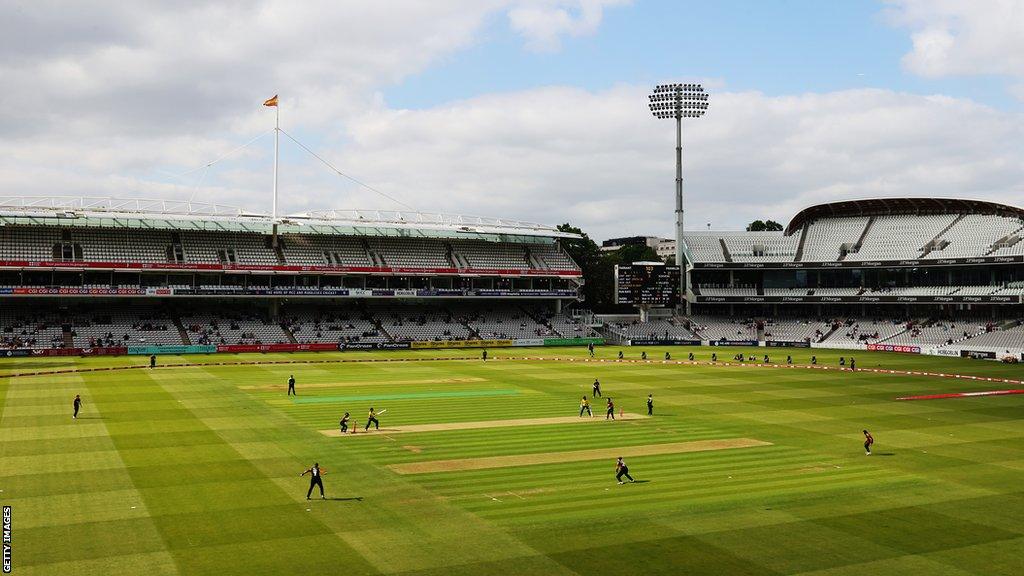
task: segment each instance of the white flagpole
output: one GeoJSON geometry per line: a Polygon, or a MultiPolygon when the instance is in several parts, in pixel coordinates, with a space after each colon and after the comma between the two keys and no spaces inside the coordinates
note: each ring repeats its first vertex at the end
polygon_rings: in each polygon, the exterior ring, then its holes
{"type": "Polygon", "coordinates": [[[275,104],[275,129],[274,152],[273,183],[272,218],[276,221],[277,217],[278,191],[278,172],[279,150],[279,135],[280,131],[279,124],[279,105],[275,104]]]}

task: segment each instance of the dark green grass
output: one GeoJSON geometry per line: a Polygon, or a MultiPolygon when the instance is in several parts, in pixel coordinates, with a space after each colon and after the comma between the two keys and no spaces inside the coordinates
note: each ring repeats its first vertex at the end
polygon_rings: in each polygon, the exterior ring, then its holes
{"type": "MultiPolygon", "coordinates": [[[[15,574],[289,574],[309,572],[336,574],[592,574],[1024,574],[1024,482],[1024,395],[907,402],[896,396],[1012,387],[1001,383],[858,372],[662,364],[663,349],[650,348],[650,363],[588,363],[583,349],[491,350],[493,361],[339,363],[343,359],[476,358],[476,351],[162,357],[160,363],[199,365],[0,378],[0,501],[13,506],[15,574]],[[386,467],[396,463],[621,447],[740,437],[772,442],[766,447],[628,458],[632,474],[643,483],[617,486],[609,460],[401,476],[386,467]],[[603,399],[594,400],[595,422],[434,432],[324,437],[346,409],[361,431],[369,405],[386,410],[382,427],[575,415],[595,376],[620,409],[642,413],[647,393],[655,394],[656,418],[629,422],[603,422],[603,399]],[[326,470],[327,501],[305,501],[306,480],[297,476],[316,459],[326,470]],[[242,388],[282,383],[294,373],[300,398],[287,398],[284,389],[242,388]],[[861,449],[861,428],[871,428],[878,442],[871,458],[861,449]],[[69,403],[76,393],[86,401],[81,420],[71,421],[69,403]],[[570,362],[505,360],[512,356],[576,359],[570,362]]],[[[1024,368],[989,362],[875,353],[856,353],[858,367],[941,372],[1021,379],[1024,368]]],[[[0,372],[145,365],[147,357],[4,360],[0,372]]],[[[733,349],[693,349],[700,360],[731,357],[733,349]]],[[[814,350],[820,364],[831,365],[850,352],[814,350]]],[[[601,348],[597,359],[613,360],[618,348],[601,348]]],[[[796,363],[806,363],[811,351],[792,351],[796,363]]],[[[670,350],[680,360],[690,349],[670,350]]],[[[769,351],[776,362],[788,351],[769,351]]]]}

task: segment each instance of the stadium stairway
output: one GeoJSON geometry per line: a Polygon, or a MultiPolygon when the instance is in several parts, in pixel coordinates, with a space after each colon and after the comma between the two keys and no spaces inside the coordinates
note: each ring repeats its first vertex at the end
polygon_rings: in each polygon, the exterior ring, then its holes
{"type": "Polygon", "coordinates": [[[290,343],[296,344],[299,342],[296,338],[293,333],[287,325],[283,323],[280,323],[280,326],[287,337],[290,343]]]}
{"type": "Polygon", "coordinates": [[[191,345],[190,338],[187,331],[181,321],[179,316],[175,314],[172,318],[174,325],[178,331],[183,345],[191,345]]]}
{"type": "Polygon", "coordinates": [[[938,234],[922,247],[922,251],[921,258],[923,258],[936,249],[944,249],[949,243],[947,242],[943,244],[942,236],[958,223],[965,218],[965,214],[960,214],[947,226],[942,230],[938,234]]]}
{"type": "Polygon", "coordinates": [[[843,261],[850,252],[859,252],[867,236],[875,221],[875,216],[870,216],[863,231],[850,251],[842,253],[839,258],[839,261],[843,261]]]}
{"type": "Polygon", "coordinates": [[[724,239],[719,238],[720,245],[722,249],[725,261],[728,262],[733,262],[731,254],[729,251],[724,239]]]}
{"type": "Polygon", "coordinates": [[[65,349],[66,348],[74,348],[73,333],[70,324],[64,324],[63,329],[62,336],[65,349]]]}
{"type": "Polygon", "coordinates": [[[1020,235],[1024,230],[1024,226],[1021,226],[1020,228],[998,240],[992,244],[984,255],[987,256],[991,255],[999,249],[1007,247],[1011,247],[1021,241],[1021,237],[1020,235]]]}
{"type": "Polygon", "coordinates": [[[794,262],[798,262],[802,261],[803,253],[808,232],[809,228],[809,224],[805,223],[801,230],[801,234],[796,253],[794,257],[794,262]]]}

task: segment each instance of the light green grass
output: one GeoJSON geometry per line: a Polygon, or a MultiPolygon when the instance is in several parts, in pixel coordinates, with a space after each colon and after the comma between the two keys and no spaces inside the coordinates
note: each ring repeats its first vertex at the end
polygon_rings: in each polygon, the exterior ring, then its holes
{"type": "MultiPolygon", "coordinates": [[[[477,361],[477,350],[160,357],[161,368],[0,377],[0,502],[14,507],[14,574],[572,574],[1023,574],[1024,570],[1024,395],[907,402],[896,396],[1007,388],[1003,383],[859,372],[662,364],[663,349],[649,348],[650,363],[588,362],[583,349],[490,350],[492,361],[477,361]],[[610,461],[590,461],[399,476],[387,464],[624,447],[741,437],[765,440],[772,446],[628,458],[631,472],[641,483],[617,486],[610,461]],[[595,376],[620,410],[643,413],[646,394],[654,393],[656,418],[613,423],[559,424],[331,438],[319,434],[348,410],[361,433],[368,407],[385,410],[382,426],[575,415],[595,376]],[[305,501],[306,479],[297,476],[315,460],[324,467],[328,501],[305,501]],[[300,398],[258,386],[283,384],[294,373],[300,398]],[[861,429],[870,428],[879,442],[870,458],[861,449],[861,429]],[[81,419],[69,418],[74,393],[86,400],[81,419]],[[336,362],[343,359],[433,359],[425,362],[336,362]]],[[[855,353],[858,366],[1024,379],[1024,368],[990,362],[876,353],[855,353]]],[[[0,362],[0,373],[145,365],[148,357],[7,359],[0,362]]],[[[673,357],[728,358],[737,350],[677,348],[673,357]]],[[[772,359],[807,363],[811,350],[771,350],[772,359]]],[[[814,350],[823,365],[851,353],[814,350]]],[[[597,360],[613,360],[619,348],[600,348],[597,360]]],[[[603,399],[594,400],[595,419],[603,418],[603,399]]],[[[639,349],[625,349],[628,358],[638,359],[639,349]]],[[[762,356],[765,349],[741,349],[762,356]]]]}

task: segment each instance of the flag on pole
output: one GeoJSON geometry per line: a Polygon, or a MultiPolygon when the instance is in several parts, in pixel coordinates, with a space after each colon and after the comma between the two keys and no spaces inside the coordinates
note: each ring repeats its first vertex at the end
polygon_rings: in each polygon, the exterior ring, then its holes
{"type": "Polygon", "coordinates": [[[263,105],[269,107],[277,107],[278,105],[278,95],[276,95],[264,101],[263,105]]]}

